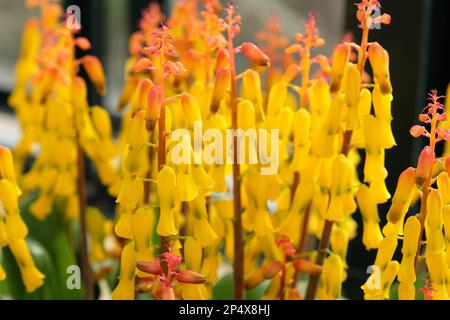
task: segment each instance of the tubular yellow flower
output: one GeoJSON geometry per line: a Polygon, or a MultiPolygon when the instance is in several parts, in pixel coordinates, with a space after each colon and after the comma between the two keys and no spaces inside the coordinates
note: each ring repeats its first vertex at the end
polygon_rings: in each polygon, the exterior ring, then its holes
{"type": "Polygon", "coordinates": [[[391,235],[393,236],[388,236],[386,237],[380,242],[376,257],[375,264],[379,267],[381,271],[384,271],[387,267],[392,258],[398,243],[397,236],[398,235],[391,235]]]}
{"type": "Polygon", "coordinates": [[[135,114],[131,120],[129,132],[129,148],[135,150],[141,150],[145,145],[148,140],[148,133],[146,129],[146,113],[143,109],[135,114]]]}
{"type": "Polygon", "coordinates": [[[163,89],[159,86],[153,86],[148,92],[147,97],[147,101],[146,108],[147,112],[146,116],[147,122],[147,129],[151,131],[154,130],[159,116],[160,110],[163,106],[164,100],[164,96],[163,89]]]}
{"type": "Polygon", "coordinates": [[[450,178],[447,172],[445,171],[439,174],[437,178],[437,183],[438,189],[442,198],[442,203],[444,207],[450,204],[450,178]]]}
{"type": "Polygon", "coordinates": [[[427,252],[437,253],[444,252],[445,248],[445,241],[444,236],[442,232],[443,224],[442,203],[440,194],[438,190],[432,189],[427,198],[427,213],[426,220],[427,242],[427,252]]]}
{"type": "Polygon", "coordinates": [[[377,205],[370,189],[366,185],[362,184],[359,188],[356,197],[358,204],[360,210],[363,218],[363,243],[367,250],[379,248],[378,247],[380,243],[383,238],[380,228],[379,223],[379,217],[378,212],[377,205]]]}
{"type": "Polygon", "coordinates": [[[263,115],[258,113],[264,112],[259,108],[262,108],[263,98],[261,88],[261,84],[260,75],[255,71],[251,69],[247,69],[243,74],[242,87],[242,97],[250,101],[251,101],[256,108],[257,113],[260,117],[263,121],[263,115]]]}
{"type": "Polygon", "coordinates": [[[112,300],[133,300],[135,296],[135,289],[134,282],[136,266],[136,254],[134,250],[134,245],[132,241],[123,248],[121,256],[121,260],[119,280],[118,284],[112,293],[112,300]]]}
{"type": "Polygon", "coordinates": [[[448,267],[446,261],[445,253],[443,252],[434,253],[430,250],[429,252],[428,249],[425,256],[426,262],[434,291],[433,292],[433,300],[448,300],[449,297],[446,286],[449,280],[449,274],[448,267]]]}
{"type": "Polygon", "coordinates": [[[446,261],[449,266],[450,264],[450,249],[449,251],[450,245],[450,205],[445,205],[443,211],[443,215],[444,227],[446,243],[446,261]]]}
{"type": "Polygon", "coordinates": [[[293,171],[301,171],[305,166],[307,162],[307,158],[309,155],[311,143],[310,138],[311,114],[305,109],[304,108],[297,110],[293,118],[294,138],[294,156],[291,163],[290,168],[293,171]]]}
{"type": "Polygon", "coordinates": [[[153,208],[149,207],[140,207],[132,216],[132,230],[134,245],[136,253],[137,260],[144,261],[152,258],[152,234],[154,226],[154,218],[153,208]]]}
{"type": "Polygon", "coordinates": [[[415,300],[415,285],[412,283],[401,282],[399,283],[398,292],[398,299],[401,300],[415,300]]]}
{"type": "Polygon", "coordinates": [[[331,93],[335,93],[340,90],[341,82],[344,75],[346,66],[350,56],[351,49],[349,45],[345,44],[339,44],[335,49],[333,53],[332,61],[331,78],[332,76],[330,91],[331,93]]]}
{"type": "Polygon", "coordinates": [[[381,121],[380,134],[382,145],[384,149],[389,149],[396,145],[396,142],[392,132],[391,123],[392,119],[391,110],[392,94],[383,95],[378,85],[375,85],[372,95],[375,114],[377,118],[381,121]]]}
{"type": "Polygon", "coordinates": [[[214,86],[213,97],[211,106],[211,110],[214,114],[215,113],[217,112],[220,106],[220,102],[224,97],[227,89],[229,88],[231,76],[230,71],[227,69],[219,69],[216,73],[216,77],[214,86]]]}
{"type": "Polygon", "coordinates": [[[175,173],[171,167],[165,166],[158,174],[158,192],[160,205],[160,215],[157,228],[157,234],[164,236],[176,235],[178,232],[175,226],[175,205],[174,190],[177,182],[175,173]]]}
{"type": "Polygon", "coordinates": [[[213,244],[217,237],[208,220],[208,217],[206,209],[205,198],[202,190],[199,190],[198,195],[193,200],[189,202],[189,206],[192,214],[193,220],[192,224],[193,226],[193,232],[194,238],[200,242],[202,246],[207,246],[213,244]]]}
{"type": "Polygon", "coordinates": [[[87,55],[82,58],[82,62],[87,74],[99,93],[102,95],[106,95],[106,81],[102,65],[98,58],[90,55],[87,55]]]}
{"type": "Polygon", "coordinates": [[[331,178],[332,182],[330,192],[330,201],[328,209],[325,215],[326,219],[334,221],[343,221],[345,216],[344,215],[344,196],[350,191],[351,185],[352,163],[343,155],[338,155],[334,160],[332,165],[331,178]]]}
{"type": "Polygon", "coordinates": [[[23,281],[24,282],[26,291],[30,293],[34,291],[43,285],[45,276],[36,268],[35,264],[24,239],[17,239],[9,241],[9,247],[15,258],[18,263],[23,281]]]}
{"type": "Polygon", "coordinates": [[[147,109],[148,99],[148,95],[150,90],[153,86],[153,83],[148,79],[143,79],[138,82],[136,89],[135,89],[133,98],[131,101],[131,115],[133,116],[138,112],[142,110],[146,110],[147,109]]]}
{"type": "Polygon", "coordinates": [[[340,256],[336,254],[332,254],[324,261],[322,275],[325,281],[325,286],[328,298],[335,300],[341,298],[342,282],[344,278],[343,266],[344,268],[343,262],[340,256]]]}
{"type": "Polygon", "coordinates": [[[414,168],[410,167],[401,173],[397,185],[396,190],[393,197],[391,206],[387,214],[387,218],[388,222],[384,228],[383,227],[383,232],[385,235],[398,234],[400,227],[405,215],[408,210],[410,205],[414,187],[416,174],[414,168]]]}
{"type": "Polygon", "coordinates": [[[389,66],[389,57],[388,53],[379,43],[375,42],[369,46],[368,54],[369,60],[373,70],[375,78],[380,87],[382,95],[392,94],[392,86],[390,81],[389,66]]]}
{"type": "Polygon", "coordinates": [[[347,115],[346,130],[354,130],[360,127],[358,109],[358,104],[360,96],[361,73],[359,71],[356,64],[351,63],[347,63],[346,70],[343,79],[342,91],[345,92],[345,97],[348,108],[347,115]]]}
{"type": "MultiPolygon", "coordinates": [[[[309,97],[311,114],[318,117],[318,119],[323,119],[328,113],[329,108],[331,103],[331,98],[328,84],[322,79],[317,79],[319,80],[314,80],[310,90],[310,95],[309,97]]],[[[314,126],[314,122],[311,124],[314,126]]]]}
{"type": "MultiPolygon", "coordinates": [[[[408,218],[405,224],[404,230],[404,234],[402,250],[402,255],[403,255],[399,270],[398,279],[401,283],[411,284],[415,283],[416,279],[415,268],[415,256],[417,252],[419,235],[420,235],[421,226],[420,222],[416,216],[412,216],[408,218]]],[[[408,288],[405,289],[407,293],[411,290],[406,290],[408,288]]]]}

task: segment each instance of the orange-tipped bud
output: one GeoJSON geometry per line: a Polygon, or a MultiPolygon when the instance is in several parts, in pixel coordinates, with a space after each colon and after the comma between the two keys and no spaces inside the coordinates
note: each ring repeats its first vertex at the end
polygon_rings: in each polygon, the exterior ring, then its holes
{"type": "Polygon", "coordinates": [[[230,84],[231,75],[229,69],[225,69],[221,68],[217,70],[217,72],[214,86],[213,97],[211,107],[211,112],[216,113],[218,110],[220,105],[220,101],[222,100],[224,96],[226,91],[230,84]]]}
{"type": "Polygon", "coordinates": [[[137,268],[142,271],[149,274],[156,275],[161,275],[163,272],[163,270],[158,260],[154,260],[156,261],[149,261],[141,262],[137,262],[137,268]]]}
{"type": "Polygon", "coordinates": [[[312,261],[301,258],[293,260],[293,265],[297,271],[308,274],[313,275],[317,275],[321,274],[322,270],[321,266],[314,263],[312,261]]]}
{"type": "Polygon", "coordinates": [[[248,42],[246,42],[241,45],[241,51],[250,61],[258,66],[267,67],[271,66],[270,65],[270,61],[269,57],[262,52],[255,44],[248,42]]]}
{"type": "Polygon", "coordinates": [[[102,95],[106,95],[106,82],[103,67],[100,61],[96,56],[87,55],[82,58],[82,62],[85,70],[88,76],[96,88],[97,91],[102,95]]]}
{"type": "Polygon", "coordinates": [[[341,81],[344,75],[345,69],[350,56],[351,50],[350,46],[346,44],[341,44],[336,47],[333,54],[332,61],[331,75],[332,77],[330,90],[333,94],[339,91],[341,85],[341,81]]]}
{"type": "Polygon", "coordinates": [[[150,59],[146,58],[142,58],[138,60],[133,67],[133,72],[137,73],[142,72],[142,71],[147,69],[147,68],[151,67],[152,63],[150,59]]]}
{"type": "Polygon", "coordinates": [[[380,87],[381,93],[384,95],[392,93],[392,86],[390,81],[389,68],[389,56],[386,50],[382,46],[377,43],[373,43],[375,44],[370,45],[368,52],[369,60],[373,70],[376,79],[380,87]]]}
{"type": "Polygon", "coordinates": [[[225,49],[222,48],[218,50],[216,58],[216,70],[221,69],[221,68],[226,69],[230,67],[230,57],[228,51],[225,49]]]}
{"type": "Polygon", "coordinates": [[[288,83],[289,83],[296,78],[300,71],[300,69],[298,65],[296,64],[290,64],[286,71],[282,76],[281,81],[288,83]]]}
{"type": "Polygon", "coordinates": [[[263,273],[263,277],[266,279],[271,279],[277,275],[280,271],[282,267],[282,263],[279,261],[273,261],[271,265],[266,269],[265,269],[263,273]]]}
{"type": "Polygon", "coordinates": [[[85,50],[85,51],[90,49],[91,48],[91,44],[89,40],[85,37],[77,37],[74,42],[76,46],[78,46],[80,49],[85,50]]]}
{"type": "Polygon", "coordinates": [[[164,96],[162,88],[159,86],[153,86],[149,91],[147,97],[147,112],[146,116],[147,120],[147,130],[153,131],[156,125],[160,110],[163,104],[164,100],[164,96]]]}
{"type": "Polygon", "coordinates": [[[392,200],[392,205],[389,210],[387,216],[388,221],[393,224],[397,224],[406,213],[409,207],[412,192],[415,182],[416,173],[414,168],[410,167],[401,173],[399,178],[395,193],[392,200]]]}
{"type": "Polygon", "coordinates": [[[426,146],[422,151],[420,155],[418,160],[417,171],[417,180],[419,183],[426,179],[430,177],[432,173],[432,169],[435,158],[435,155],[432,149],[428,146],[426,146]]]}
{"type": "Polygon", "coordinates": [[[175,277],[177,281],[181,283],[194,284],[201,284],[205,282],[207,278],[203,275],[199,273],[189,270],[185,269],[178,273],[177,273],[175,277]]]}
{"type": "Polygon", "coordinates": [[[162,290],[161,296],[161,300],[173,300],[177,299],[175,297],[174,289],[171,287],[164,287],[162,290]]]}
{"type": "Polygon", "coordinates": [[[146,109],[148,100],[148,94],[153,85],[152,81],[148,79],[143,79],[145,80],[140,80],[137,86],[131,105],[132,111],[132,115],[136,114],[138,111],[146,109]]]}

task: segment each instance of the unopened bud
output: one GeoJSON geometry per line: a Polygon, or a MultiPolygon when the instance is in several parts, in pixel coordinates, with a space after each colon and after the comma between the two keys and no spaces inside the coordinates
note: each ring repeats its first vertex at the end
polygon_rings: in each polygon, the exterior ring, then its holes
{"type": "Polygon", "coordinates": [[[250,61],[258,66],[267,67],[271,66],[270,65],[270,61],[269,57],[262,52],[262,50],[252,43],[248,42],[246,42],[241,45],[241,51],[250,61]]]}
{"type": "Polygon", "coordinates": [[[203,275],[199,273],[189,270],[185,269],[178,273],[177,273],[175,277],[177,281],[181,283],[196,284],[201,284],[205,282],[207,278],[203,275]]]}

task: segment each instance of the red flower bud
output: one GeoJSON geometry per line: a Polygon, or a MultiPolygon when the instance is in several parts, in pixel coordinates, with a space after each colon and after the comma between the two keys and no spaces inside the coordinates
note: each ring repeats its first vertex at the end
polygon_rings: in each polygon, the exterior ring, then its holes
{"type": "Polygon", "coordinates": [[[304,273],[305,273],[312,275],[317,275],[321,274],[322,270],[321,266],[314,263],[312,261],[301,258],[293,260],[293,265],[297,271],[304,273]]]}
{"type": "Polygon", "coordinates": [[[257,46],[252,43],[248,42],[244,42],[240,47],[241,51],[250,61],[258,66],[267,67],[271,66],[270,65],[270,60],[267,55],[264,54],[257,46]]]}
{"type": "Polygon", "coordinates": [[[195,284],[201,284],[205,282],[206,280],[205,276],[199,273],[189,270],[185,269],[180,272],[176,273],[175,278],[178,282],[182,283],[195,284]]]}
{"type": "Polygon", "coordinates": [[[153,86],[149,91],[147,97],[147,126],[148,130],[153,131],[156,125],[157,120],[159,113],[164,101],[164,95],[161,86],[153,86]]]}
{"type": "Polygon", "coordinates": [[[410,129],[410,133],[413,137],[417,137],[416,138],[424,134],[426,131],[425,127],[419,125],[415,125],[410,129]]]}
{"type": "Polygon", "coordinates": [[[216,70],[220,69],[221,68],[226,69],[230,67],[230,59],[228,51],[225,49],[222,48],[218,50],[216,58],[216,70]]]}
{"type": "Polygon", "coordinates": [[[160,261],[158,260],[154,260],[156,261],[149,261],[141,262],[137,262],[137,268],[142,271],[153,275],[161,275],[163,272],[163,270],[160,264],[160,261]]]}
{"type": "Polygon", "coordinates": [[[432,149],[428,146],[426,146],[422,151],[419,157],[417,168],[417,174],[418,178],[424,178],[422,179],[428,178],[431,176],[433,164],[435,159],[435,155],[432,149]]]}

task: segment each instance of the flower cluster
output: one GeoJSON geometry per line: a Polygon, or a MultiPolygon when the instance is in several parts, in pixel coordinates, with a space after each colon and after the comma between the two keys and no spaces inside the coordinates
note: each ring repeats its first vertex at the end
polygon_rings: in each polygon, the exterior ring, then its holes
{"type": "MultiPolygon", "coordinates": [[[[36,267],[25,240],[28,233],[28,229],[21,217],[19,207],[18,199],[22,192],[18,186],[14,170],[13,157],[11,151],[7,148],[0,146],[0,247],[8,246],[16,259],[27,292],[32,292],[43,285],[45,277],[36,267]]],[[[7,276],[0,264],[0,281],[4,280],[7,276]]]]}
{"type": "Polygon", "coordinates": [[[363,287],[366,299],[384,299],[389,297],[389,289],[396,276],[399,282],[398,298],[404,300],[414,300],[416,296],[416,289],[415,284],[418,276],[422,275],[427,278],[425,287],[420,289],[426,300],[449,300],[449,293],[447,287],[450,280],[448,270],[449,259],[448,240],[450,217],[449,194],[450,180],[448,173],[450,162],[450,158],[436,158],[435,151],[436,143],[443,140],[448,140],[449,130],[441,126],[448,118],[443,105],[438,101],[444,97],[438,96],[437,91],[433,90],[429,95],[429,103],[419,116],[419,120],[430,128],[419,125],[412,126],[410,132],[413,137],[426,136],[429,140],[429,145],[423,148],[420,154],[416,168],[410,167],[400,175],[390,209],[387,214],[387,223],[383,229],[383,235],[377,234],[382,239],[379,244],[375,264],[379,269],[378,273],[381,278],[381,286],[371,286],[375,273],[371,276],[363,287]],[[397,246],[399,237],[403,239],[402,250],[402,258],[400,263],[392,259],[397,246]],[[420,213],[407,216],[408,210],[420,198],[420,213]],[[427,272],[426,276],[419,271],[425,262],[427,272]],[[422,250],[425,243],[427,248],[422,250]]]}

